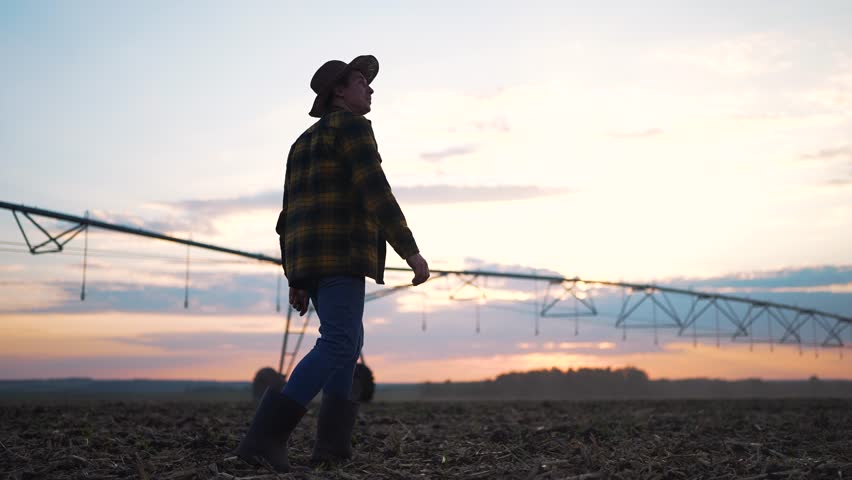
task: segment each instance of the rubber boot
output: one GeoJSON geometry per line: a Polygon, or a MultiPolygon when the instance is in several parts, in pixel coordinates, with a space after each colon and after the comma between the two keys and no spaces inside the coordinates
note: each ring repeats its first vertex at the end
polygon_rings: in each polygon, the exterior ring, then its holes
{"type": "Polygon", "coordinates": [[[285,473],[290,470],[287,447],[287,443],[290,435],[307,410],[294,400],[273,390],[267,389],[264,393],[247,434],[234,453],[243,460],[253,465],[268,465],[278,472],[285,473]]]}
{"type": "Polygon", "coordinates": [[[354,424],[357,418],[359,403],[351,400],[331,395],[323,394],[322,401],[317,422],[317,436],[311,459],[311,463],[315,465],[321,463],[337,463],[345,461],[352,457],[351,437],[354,424]]]}

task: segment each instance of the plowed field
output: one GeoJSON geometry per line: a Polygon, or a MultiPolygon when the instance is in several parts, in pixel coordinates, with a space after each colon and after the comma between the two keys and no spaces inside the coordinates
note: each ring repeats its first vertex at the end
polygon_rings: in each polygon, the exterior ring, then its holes
{"type": "Polygon", "coordinates": [[[246,430],[254,411],[252,401],[102,401],[0,404],[0,478],[21,479],[255,479],[543,479],[681,479],[852,478],[852,400],[748,400],[548,402],[405,402],[364,404],[353,438],[357,458],[339,468],[307,469],[313,439],[316,407],[311,409],[291,439],[291,462],[298,470],[282,476],[243,463],[229,454],[246,430]]]}

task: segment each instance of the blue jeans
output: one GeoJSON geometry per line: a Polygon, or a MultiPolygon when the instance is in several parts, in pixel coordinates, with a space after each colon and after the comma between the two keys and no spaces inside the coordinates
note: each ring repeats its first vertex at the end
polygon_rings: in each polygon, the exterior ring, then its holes
{"type": "Polygon", "coordinates": [[[363,316],[365,296],[365,277],[334,276],[320,279],[314,289],[308,292],[320,321],[320,337],[311,350],[295,367],[281,392],[306,407],[321,389],[326,394],[349,399],[351,394],[354,370],[363,345],[363,316]]]}

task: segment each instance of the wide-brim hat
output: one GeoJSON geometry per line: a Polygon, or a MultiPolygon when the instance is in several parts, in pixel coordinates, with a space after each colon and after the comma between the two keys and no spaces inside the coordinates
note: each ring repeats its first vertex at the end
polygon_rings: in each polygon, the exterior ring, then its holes
{"type": "Polygon", "coordinates": [[[314,74],[310,83],[311,88],[317,95],[309,112],[309,116],[320,118],[329,111],[329,97],[335,85],[352,71],[358,71],[363,74],[368,84],[372,82],[378,73],[379,67],[377,59],[371,55],[363,55],[355,58],[348,64],[339,60],[331,60],[323,64],[314,74]]]}

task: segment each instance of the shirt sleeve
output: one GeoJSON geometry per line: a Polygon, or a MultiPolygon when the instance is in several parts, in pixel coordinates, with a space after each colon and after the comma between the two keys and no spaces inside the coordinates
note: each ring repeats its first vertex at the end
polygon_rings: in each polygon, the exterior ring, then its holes
{"type": "Polygon", "coordinates": [[[381,167],[381,161],[370,122],[362,116],[353,115],[343,128],[341,146],[343,155],[352,162],[352,178],[353,184],[364,200],[367,210],[376,220],[388,242],[401,258],[405,259],[419,252],[413,235],[407,224],[402,211],[392,193],[391,188],[381,167]]]}
{"type": "Polygon", "coordinates": [[[284,257],[285,253],[284,246],[286,221],[288,205],[287,184],[289,173],[289,163],[293,150],[292,146],[288,154],[287,163],[285,167],[285,178],[282,203],[282,209],[279,214],[275,229],[277,234],[279,235],[279,243],[281,252],[282,268],[284,264],[284,257]]]}

